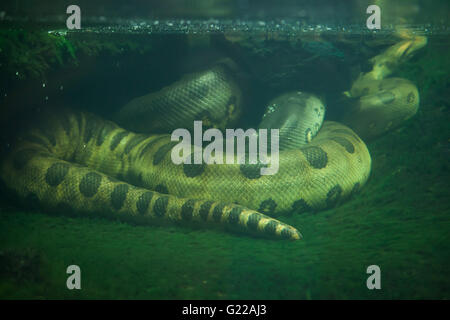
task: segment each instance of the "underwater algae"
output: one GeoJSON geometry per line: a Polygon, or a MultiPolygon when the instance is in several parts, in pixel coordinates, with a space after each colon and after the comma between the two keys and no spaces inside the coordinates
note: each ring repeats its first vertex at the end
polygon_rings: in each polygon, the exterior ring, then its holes
{"type": "MultiPolygon", "coordinates": [[[[368,184],[348,202],[338,207],[318,213],[307,213],[284,218],[284,222],[300,227],[305,237],[301,242],[275,242],[219,232],[181,227],[135,226],[114,221],[83,217],[61,217],[40,213],[29,213],[9,207],[2,208],[2,245],[10,252],[21,252],[28,247],[46,258],[35,267],[45,274],[43,282],[5,273],[2,289],[3,297],[60,298],[64,297],[87,298],[101,297],[106,298],[310,298],[432,298],[448,296],[448,281],[443,275],[448,262],[448,202],[446,198],[448,167],[441,160],[445,153],[446,142],[441,132],[449,132],[445,125],[448,114],[448,106],[431,98],[422,104],[418,115],[399,130],[388,134],[368,145],[373,158],[373,172],[368,184]],[[85,275],[83,290],[71,293],[63,287],[66,275],[59,270],[75,262],[81,265],[85,275]],[[386,273],[382,292],[369,292],[365,287],[365,269],[375,258],[386,273]],[[418,130],[424,133],[413,143],[410,137],[417,135],[418,130]],[[411,292],[412,281],[416,290],[411,292]],[[413,157],[409,150],[416,150],[413,157]]],[[[13,254],[6,254],[8,261],[14,261],[13,254]]],[[[438,90],[435,86],[427,90],[438,90]]]]}

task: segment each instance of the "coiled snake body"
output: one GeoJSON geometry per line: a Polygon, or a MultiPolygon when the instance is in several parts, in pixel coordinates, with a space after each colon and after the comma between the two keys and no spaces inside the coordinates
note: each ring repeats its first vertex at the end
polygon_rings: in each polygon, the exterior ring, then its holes
{"type": "MultiPolygon", "coordinates": [[[[61,110],[47,113],[18,140],[13,149],[1,163],[1,176],[7,186],[23,199],[33,197],[44,207],[59,210],[71,210],[89,212],[111,212],[118,216],[130,216],[140,220],[153,219],[220,224],[252,232],[298,240],[301,236],[297,229],[273,218],[283,214],[331,207],[358,191],[368,179],[372,160],[365,144],[353,130],[339,122],[325,121],[322,126],[316,122],[304,130],[281,130],[280,146],[284,136],[289,143],[280,150],[278,174],[264,176],[260,175],[260,165],[240,164],[213,165],[199,164],[173,165],[170,154],[174,144],[168,134],[149,134],[129,132],[112,122],[89,113],[61,110]]],[[[156,132],[169,132],[175,128],[190,128],[193,120],[203,120],[206,124],[220,128],[232,128],[241,113],[241,92],[233,79],[232,72],[225,64],[219,64],[211,69],[188,76],[161,91],[133,100],[116,115],[120,123],[135,132],[143,132],[150,128],[156,132]]],[[[406,79],[381,79],[363,80],[354,86],[353,97],[359,98],[358,109],[344,120],[365,137],[370,136],[370,129],[377,134],[396,126],[416,112],[418,105],[418,89],[406,79]]],[[[271,128],[270,117],[276,118],[289,107],[289,101],[309,101],[291,99],[283,97],[278,108],[262,122],[262,127],[271,128]]],[[[316,107],[311,109],[322,119],[324,111],[315,99],[316,107]]],[[[280,126],[294,123],[289,119],[280,126]]]]}

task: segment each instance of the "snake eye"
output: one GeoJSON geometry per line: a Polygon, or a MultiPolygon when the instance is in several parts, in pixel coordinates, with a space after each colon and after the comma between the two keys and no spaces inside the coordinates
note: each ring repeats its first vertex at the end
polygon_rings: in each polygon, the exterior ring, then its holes
{"type": "Polygon", "coordinates": [[[312,132],[310,128],[308,128],[305,133],[305,139],[306,143],[307,143],[311,142],[312,138],[312,132]]]}

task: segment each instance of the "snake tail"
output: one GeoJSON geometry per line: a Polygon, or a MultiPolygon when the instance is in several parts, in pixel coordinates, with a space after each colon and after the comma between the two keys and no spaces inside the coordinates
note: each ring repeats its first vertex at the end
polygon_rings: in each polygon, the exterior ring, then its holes
{"type": "Polygon", "coordinates": [[[90,214],[109,211],[114,217],[149,222],[159,220],[174,222],[188,222],[202,224],[215,224],[230,229],[277,238],[300,239],[301,235],[297,229],[259,212],[233,203],[181,197],[170,195],[159,189],[152,190],[142,187],[138,180],[129,170],[129,166],[133,161],[131,150],[142,144],[148,146],[148,142],[154,141],[155,136],[134,135],[132,139],[125,139],[131,134],[111,122],[83,112],[66,112],[59,111],[46,114],[40,124],[26,131],[18,140],[15,147],[2,164],[1,175],[7,187],[12,190],[25,202],[32,198],[45,208],[64,212],[68,210],[90,214]],[[96,157],[100,156],[103,160],[100,165],[96,157]]]}

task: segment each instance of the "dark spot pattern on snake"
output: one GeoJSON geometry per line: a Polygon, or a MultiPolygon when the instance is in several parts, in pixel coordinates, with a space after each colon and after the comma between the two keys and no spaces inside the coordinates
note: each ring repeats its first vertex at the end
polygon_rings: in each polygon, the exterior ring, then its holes
{"type": "Polygon", "coordinates": [[[195,204],[195,200],[191,199],[188,199],[183,205],[181,209],[181,216],[183,220],[191,220],[192,218],[195,204]]]}
{"type": "Polygon", "coordinates": [[[86,143],[88,143],[92,138],[96,129],[98,124],[97,121],[91,120],[90,121],[86,121],[84,131],[83,141],[86,143]]]}
{"type": "Polygon", "coordinates": [[[261,201],[258,211],[268,215],[273,215],[277,206],[277,203],[271,198],[261,201]]]}
{"type": "Polygon", "coordinates": [[[327,166],[328,160],[327,154],[322,148],[315,146],[311,146],[313,147],[305,147],[300,149],[311,166],[316,169],[321,169],[327,166]]]}
{"type": "Polygon", "coordinates": [[[326,201],[328,209],[329,208],[336,206],[337,203],[339,202],[342,191],[341,185],[337,184],[328,191],[326,201]]]}
{"type": "Polygon", "coordinates": [[[161,136],[159,136],[153,139],[147,143],[140,153],[140,157],[144,156],[148,151],[152,149],[152,147],[162,140],[167,139],[167,136],[163,135],[161,136]]]}
{"type": "Polygon", "coordinates": [[[124,152],[125,154],[129,154],[131,150],[141,143],[142,142],[147,138],[145,135],[138,134],[136,135],[128,141],[125,147],[124,152]]]}
{"type": "Polygon", "coordinates": [[[335,137],[330,139],[340,144],[343,148],[344,147],[347,152],[352,154],[353,153],[355,152],[355,149],[353,144],[348,140],[342,137],[335,137]]]}
{"type": "Polygon", "coordinates": [[[160,184],[155,187],[155,191],[162,194],[169,194],[168,188],[165,185],[161,184],[160,184]]]}
{"type": "Polygon", "coordinates": [[[218,203],[213,210],[213,212],[212,216],[214,221],[219,222],[221,220],[224,209],[226,205],[225,203],[218,203]]]}
{"type": "Polygon", "coordinates": [[[112,138],[112,140],[110,146],[110,150],[113,151],[114,151],[121,141],[124,138],[130,133],[126,131],[122,131],[118,133],[112,138]]]}
{"type": "Polygon", "coordinates": [[[58,162],[53,164],[48,168],[46,173],[45,180],[47,184],[53,187],[55,187],[59,185],[64,179],[69,171],[70,165],[66,163],[58,162]]]}
{"type": "Polygon", "coordinates": [[[203,163],[201,164],[188,164],[184,163],[183,166],[183,171],[186,176],[190,178],[196,177],[200,175],[204,172],[206,166],[207,165],[203,163]]]}
{"type": "Polygon", "coordinates": [[[162,217],[166,214],[169,198],[168,196],[161,196],[163,197],[159,197],[155,202],[154,207],[154,212],[157,217],[162,217]]]}
{"type": "Polygon", "coordinates": [[[292,209],[293,209],[295,213],[302,213],[307,212],[311,210],[311,208],[306,202],[304,199],[298,199],[300,200],[296,200],[292,205],[292,209]]]}
{"type": "Polygon", "coordinates": [[[79,185],[79,190],[84,196],[89,198],[90,197],[94,196],[97,192],[100,186],[102,180],[102,176],[99,174],[95,172],[89,172],[83,176],[79,185]]]}
{"type": "Polygon", "coordinates": [[[239,222],[240,216],[243,210],[243,208],[239,206],[235,206],[230,212],[228,218],[228,222],[231,224],[236,224],[239,222]]]}
{"type": "Polygon", "coordinates": [[[206,201],[200,206],[199,213],[200,216],[205,222],[207,219],[211,208],[214,203],[213,201],[206,201]]]}
{"type": "Polygon", "coordinates": [[[96,145],[99,146],[103,144],[107,137],[114,128],[114,126],[108,122],[106,123],[105,123],[97,136],[96,145]]]}
{"type": "Polygon", "coordinates": [[[272,220],[270,222],[266,224],[264,228],[264,232],[268,235],[275,235],[278,224],[276,221],[272,220]]]}
{"type": "Polygon", "coordinates": [[[153,192],[149,191],[147,191],[140,195],[136,203],[136,207],[139,213],[143,215],[144,214],[147,212],[148,208],[153,196],[153,192]]]}
{"type": "Polygon", "coordinates": [[[281,237],[285,239],[290,239],[291,237],[291,231],[287,228],[283,228],[281,232],[281,237]]]}
{"type": "Polygon", "coordinates": [[[257,179],[261,177],[261,168],[265,167],[265,165],[259,163],[257,164],[241,164],[240,166],[240,170],[244,177],[248,178],[249,179],[257,179]]]}
{"type": "Polygon", "coordinates": [[[157,165],[163,160],[166,155],[172,148],[174,146],[178,143],[176,142],[170,142],[166,144],[161,146],[156,152],[153,159],[153,165],[157,165]]]}
{"type": "Polygon", "coordinates": [[[129,188],[130,187],[126,184],[120,184],[116,185],[111,194],[111,203],[113,207],[117,210],[121,209],[126,199],[129,188]]]}
{"type": "Polygon", "coordinates": [[[261,219],[261,217],[260,215],[256,213],[251,213],[249,217],[247,222],[247,226],[250,230],[254,230],[254,231],[258,229],[258,226],[261,219]]]}

